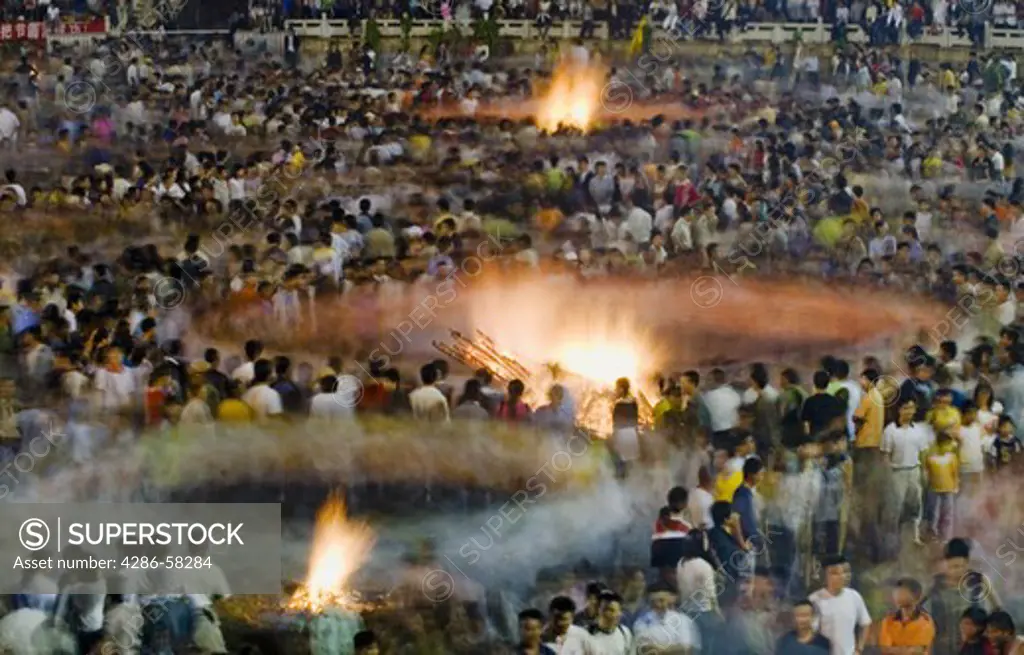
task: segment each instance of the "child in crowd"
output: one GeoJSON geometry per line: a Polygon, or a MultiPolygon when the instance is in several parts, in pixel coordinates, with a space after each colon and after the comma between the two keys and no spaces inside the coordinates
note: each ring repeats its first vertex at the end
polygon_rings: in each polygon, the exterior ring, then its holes
{"type": "Polygon", "coordinates": [[[960,487],[960,468],[959,447],[950,430],[943,430],[937,433],[936,442],[922,453],[922,467],[926,481],[927,498],[931,506],[931,534],[944,542],[952,537],[956,497],[960,487]]]}
{"type": "Polygon", "coordinates": [[[966,401],[961,412],[961,419],[958,437],[959,446],[960,482],[961,492],[970,496],[979,486],[984,474],[985,464],[985,456],[993,442],[993,438],[987,434],[978,418],[978,409],[974,401],[966,401]]]}
{"type": "Polygon", "coordinates": [[[1024,460],[1024,446],[1016,435],[1016,427],[1012,418],[1003,414],[999,419],[996,438],[989,451],[991,468],[998,469],[1008,468],[1024,460]]]}

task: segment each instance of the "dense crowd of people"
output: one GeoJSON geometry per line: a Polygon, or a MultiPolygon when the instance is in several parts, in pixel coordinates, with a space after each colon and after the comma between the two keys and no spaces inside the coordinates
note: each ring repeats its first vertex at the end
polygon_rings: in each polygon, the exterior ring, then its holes
{"type": "MultiPolygon", "coordinates": [[[[368,354],[387,326],[365,318],[394,298],[441,295],[481,252],[500,275],[569,277],[597,289],[608,280],[793,278],[875,288],[942,303],[950,310],[911,347],[861,358],[838,352],[817,361],[710,368],[661,375],[648,417],[634,379],[616,383],[607,440],[610,467],[625,486],[670,461],[675,482],[653,524],[649,561],[553,566],[533,581],[509,622],[478,602],[412,603],[398,625],[372,623],[353,640],[356,652],[495,653],[512,644],[524,653],[862,653],[1016,653],[1020,581],[1009,573],[980,570],[976,541],[997,526],[1011,536],[1019,515],[1013,485],[1024,455],[1024,358],[1020,238],[1024,184],[1015,171],[1022,123],[1017,62],[1010,53],[972,53],[967,62],[933,65],[872,48],[839,47],[831,61],[774,46],[731,62],[665,61],[653,69],[626,62],[608,71],[606,88],[628,88],[634,111],[657,105],[665,112],[548,132],[509,108],[541,93],[560,58],[587,62],[593,55],[584,43],[544,50],[532,67],[469,59],[443,45],[392,56],[363,43],[297,69],[264,55],[173,40],[108,44],[94,53],[26,55],[9,67],[13,81],[0,112],[6,170],[0,205],[8,218],[0,316],[0,441],[9,462],[40,434],[59,424],[70,439],[51,465],[84,467],[129,440],[201,430],[213,440],[232,430],[319,420],[339,431],[380,414],[418,424],[493,422],[567,439],[577,427],[577,399],[562,384],[539,390],[486,369],[464,371],[458,361],[368,354]],[[673,454],[651,453],[646,435],[660,435],[673,454]]],[[[103,594],[89,581],[37,579],[0,617],[0,647],[15,652],[228,652],[218,630],[217,603],[231,592],[222,586],[175,597],[103,594]]]]}

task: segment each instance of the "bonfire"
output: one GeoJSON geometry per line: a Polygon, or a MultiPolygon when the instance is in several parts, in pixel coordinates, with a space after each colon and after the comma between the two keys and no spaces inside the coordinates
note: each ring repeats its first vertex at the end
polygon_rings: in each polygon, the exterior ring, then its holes
{"type": "Polygon", "coordinates": [[[543,395],[555,382],[565,387],[576,401],[577,427],[597,437],[606,438],[612,433],[612,411],[615,401],[613,392],[616,380],[624,377],[634,385],[639,406],[641,423],[649,426],[652,422],[652,406],[648,399],[647,381],[641,372],[645,368],[640,346],[619,341],[571,342],[557,350],[556,359],[541,366],[530,366],[519,357],[500,348],[492,338],[478,329],[472,338],[451,330],[452,343],[434,342],[434,347],[447,356],[472,369],[487,369],[499,382],[506,384],[513,379],[521,379],[526,386],[528,394],[525,400],[531,407],[540,407],[548,401],[543,395]]]}
{"type": "Polygon", "coordinates": [[[602,67],[565,62],[554,71],[551,83],[541,99],[537,115],[537,126],[545,131],[554,132],[563,127],[571,128],[586,132],[590,130],[601,109],[601,96],[605,78],[605,71],[602,67]]]}
{"type": "Polygon", "coordinates": [[[317,514],[310,556],[308,574],[304,584],[297,589],[285,605],[288,610],[320,613],[331,607],[358,608],[360,598],[350,587],[351,577],[369,561],[376,539],[372,530],[365,523],[347,520],[346,508],[343,496],[334,492],[319,510],[317,514]]]}

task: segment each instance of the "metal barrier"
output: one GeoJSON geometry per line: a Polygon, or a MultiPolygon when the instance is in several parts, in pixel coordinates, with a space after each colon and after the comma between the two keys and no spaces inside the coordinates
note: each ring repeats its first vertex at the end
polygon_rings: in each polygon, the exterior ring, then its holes
{"type": "MultiPolygon", "coordinates": [[[[790,43],[796,40],[809,44],[825,44],[832,41],[832,26],[821,23],[748,23],[743,30],[732,30],[727,42],[745,44],[790,43]]],[[[149,37],[158,39],[179,36],[228,36],[229,30],[154,30],[144,31],[109,29],[104,33],[54,34],[47,37],[48,44],[74,45],[97,42],[109,38],[149,37]]],[[[301,37],[325,39],[344,37],[363,37],[368,21],[361,21],[353,32],[347,20],[328,20],[325,16],[320,19],[286,21],[286,25],[301,37]]],[[[1024,29],[997,28],[989,24],[986,28],[986,43],[989,48],[1016,50],[1024,50],[1024,29]]],[[[969,48],[973,45],[968,37],[958,35],[955,30],[947,28],[936,34],[927,32],[911,43],[942,48],[969,48]]],[[[453,21],[430,20],[412,22],[409,34],[410,38],[426,38],[439,31],[447,31],[456,26],[464,33],[472,32],[472,24],[453,21]]],[[[499,36],[517,40],[540,38],[541,33],[533,20],[499,20],[499,36]]],[[[235,44],[250,42],[263,43],[270,52],[283,53],[284,32],[236,31],[235,44]]],[[[547,31],[549,37],[567,39],[579,37],[583,24],[580,20],[554,22],[547,31]]],[[[376,22],[381,37],[394,39],[403,37],[401,20],[381,19],[376,22]]],[[[868,37],[861,25],[851,24],[846,27],[846,38],[851,43],[866,44],[868,37]]],[[[610,29],[606,22],[596,22],[592,38],[602,40],[609,39],[610,29]]],[[[658,33],[665,38],[677,38],[657,28],[658,33]]]]}
{"type": "MultiPolygon", "coordinates": [[[[361,36],[364,34],[368,21],[362,21],[356,35],[350,31],[349,22],[342,20],[329,20],[324,17],[320,19],[304,20],[290,20],[285,23],[287,28],[294,29],[297,35],[316,38],[327,38],[361,36]]],[[[520,40],[539,38],[541,33],[533,20],[499,20],[499,36],[520,40]]],[[[410,38],[425,38],[439,31],[446,31],[457,25],[463,32],[472,30],[472,23],[464,23],[456,21],[430,20],[413,22],[409,34],[410,38]]],[[[567,39],[578,37],[583,25],[583,21],[562,21],[553,23],[548,30],[548,37],[567,39]]],[[[381,36],[385,38],[402,38],[402,22],[397,19],[379,19],[376,23],[381,36]]],[[[595,22],[593,38],[606,40],[610,33],[607,23],[595,22]]]]}
{"type": "MultiPolygon", "coordinates": [[[[751,23],[742,31],[735,31],[730,35],[733,42],[748,43],[779,43],[792,42],[797,39],[810,44],[824,44],[832,41],[832,25],[820,23],[751,23]]],[[[965,36],[958,36],[955,30],[947,28],[936,34],[928,33],[922,34],[917,40],[908,40],[904,37],[906,43],[933,46],[941,48],[972,47],[970,39],[965,36]]],[[[989,25],[989,34],[986,41],[991,47],[1024,49],[1024,30],[993,29],[989,25]],[[995,33],[1001,34],[999,43],[995,42],[995,33]]],[[[869,41],[868,35],[859,24],[847,24],[846,29],[847,42],[866,45],[869,41]]]]}
{"type": "MultiPolygon", "coordinates": [[[[825,44],[832,41],[832,25],[820,23],[748,23],[743,30],[733,30],[727,41],[734,43],[787,43],[798,39],[807,44],[825,44]]],[[[368,21],[362,21],[354,34],[347,20],[328,20],[324,14],[320,19],[288,20],[285,27],[293,29],[298,36],[317,38],[355,37],[364,35],[368,21]]],[[[986,26],[986,43],[990,48],[1024,50],[1024,29],[996,28],[990,24],[986,26]]],[[[954,29],[946,28],[935,34],[927,32],[909,43],[945,48],[973,47],[970,38],[958,35],[954,29]]],[[[499,20],[499,36],[518,40],[538,38],[541,33],[533,20],[499,20]]],[[[472,24],[453,21],[430,20],[413,22],[409,34],[410,38],[424,38],[438,31],[444,31],[457,24],[462,31],[472,30],[472,24]]],[[[566,39],[579,37],[582,26],[582,21],[562,21],[553,23],[547,32],[550,37],[566,39]]],[[[403,36],[401,21],[396,19],[380,19],[375,22],[382,38],[399,38],[403,36]]],[[[852,43],[862,44],[868,42],[868,36],[860,25],[848,24],[847,29],[847,40],[852,43]]],[[[607,22],[596,22],[592,38],[605,41],[611,35],[607,22]]],[[[659,33],[670,36],[659,29],[659,33]]]]}

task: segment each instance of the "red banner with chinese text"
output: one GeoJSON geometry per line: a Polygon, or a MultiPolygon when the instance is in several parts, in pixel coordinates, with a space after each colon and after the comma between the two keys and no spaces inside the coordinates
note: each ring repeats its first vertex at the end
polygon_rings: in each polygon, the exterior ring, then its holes
{"type": "Polygon", "coordinates": [[[0,22],[0,42],[11,41],[32,41],[45,40],[50,34],[63,36],[68,35],[97,35],[106,33],[107,25],[105,19],[95,19],[91,20],[61,23],[50,29],[45,22],[40,21],[26,22],[22,21],[14,22],[0,22]]]}

